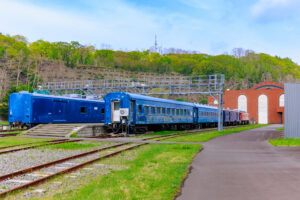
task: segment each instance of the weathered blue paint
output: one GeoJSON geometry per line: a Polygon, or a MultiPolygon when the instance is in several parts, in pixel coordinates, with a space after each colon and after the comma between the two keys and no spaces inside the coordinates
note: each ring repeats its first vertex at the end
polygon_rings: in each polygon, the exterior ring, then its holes
{"type": "Polygon", "coordinates": [[[216,107],[201,105],[193,103],[183,102],[152,97],[120,92],[114,92],[112,93],[106,94],[104,98],[106,106],[105,107],[105,124],[112,124],[111,103],[113,101],[120,101],[120,108],[128,108],[130,112],[129,121],[131,125],[139,125],[162,124],[191,124],[212,123],[216,123],[218,120],[217,111],[216,107]]]}
{"type": "Polygon", "coordinates": [[[23,124],[31,124],[54,123],[104,123],[104,107],[105,105],[103,101],[80,99],[47,95],[35,94],[22,92],[20,93],[14,93],[10,95],[9,100],[9,123],[17,122],[21,122],[23,124]]]}

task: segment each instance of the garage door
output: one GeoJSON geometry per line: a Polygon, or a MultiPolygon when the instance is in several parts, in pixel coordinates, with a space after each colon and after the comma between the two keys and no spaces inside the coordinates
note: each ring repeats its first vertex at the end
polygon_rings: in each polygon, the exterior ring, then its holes
{"type": "Polygon", "coordinates": [[[265,95],[260,95],[258,98],[258,123],[261,124],[267,124],[268,122],[268,97],[265,95]]]}

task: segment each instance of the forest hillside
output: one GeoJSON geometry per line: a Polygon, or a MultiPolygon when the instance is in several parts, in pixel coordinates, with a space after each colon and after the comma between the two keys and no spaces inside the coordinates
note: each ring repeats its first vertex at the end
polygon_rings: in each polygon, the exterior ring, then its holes
{"type": "Polygon", "coordinates": [[[144,51],[121,51],[106,49],[97,49],[93,46],[87,46],[75,41],[69,42],[51,42],[40,40],[29,43],[24,36],[17,35],[13,36],[0,34],[0,97],[5,103],[7,96],[7,92],[18,90],[18,87],[25,88],[36,88],[41,82],[71,80],[98,79],[127,78],[137,79],[142,76],[162,76],[166,74],[187,75],[206,75],[220,73],[225,74],[226,82],[226,89],[247,89],[251,87],[255,84],[265,80],[274,81],[282,83],[287,81],[292,82],[296,80],[300,77],[300,66],[295,63],[289,58],[274,57],[263,53],[256,53],[250,50],[244,50],[240,48],[234,49],[231,55],[218,55],[214,56],[176,49],[169,49],[162,54],[157,53],[150,50],[144,51]]]}

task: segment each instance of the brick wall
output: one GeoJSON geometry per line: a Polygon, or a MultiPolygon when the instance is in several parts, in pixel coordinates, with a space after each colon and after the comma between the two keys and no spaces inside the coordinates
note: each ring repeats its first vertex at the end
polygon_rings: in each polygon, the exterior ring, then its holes
{"type": "MultiPolygon", "coordinates": [[[[249,114],[250,119],[254,119],[255,122],[258,122],[258,97],[261,95],[266,95],[268,98],[268,123],[283,123],[284,115],[284,108],[279,106],[279,99],[280,95],[284,94],[284,90],[284,86],[280,84],[272,82],[264,82],[259,84],[248,90],[233,90],[225,91],[223,98],[224,105],[224,109],[238,109],[238,97],[241,95],[245,95],[247,98],[247,111],[249,114]]],[[[214,105],[214,99],[209,96],[208,99],[208,105],[214,105]]]]}

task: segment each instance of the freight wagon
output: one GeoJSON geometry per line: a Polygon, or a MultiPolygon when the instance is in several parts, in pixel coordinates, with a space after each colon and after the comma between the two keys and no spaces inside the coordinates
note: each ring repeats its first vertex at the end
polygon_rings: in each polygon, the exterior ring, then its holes
{"type": "Polygon", "coordinates": [[[26,92],[12,93],[9,98],[9,106],[8,121],[13,125],[20,125],[24,126],[31,127],[37,124],[56,123],[104,123],[104,107],[105,105],[103,101],[95,100],[79,99],[67,97],[47,95],[38,94],[34,94],[26,92]]]}

